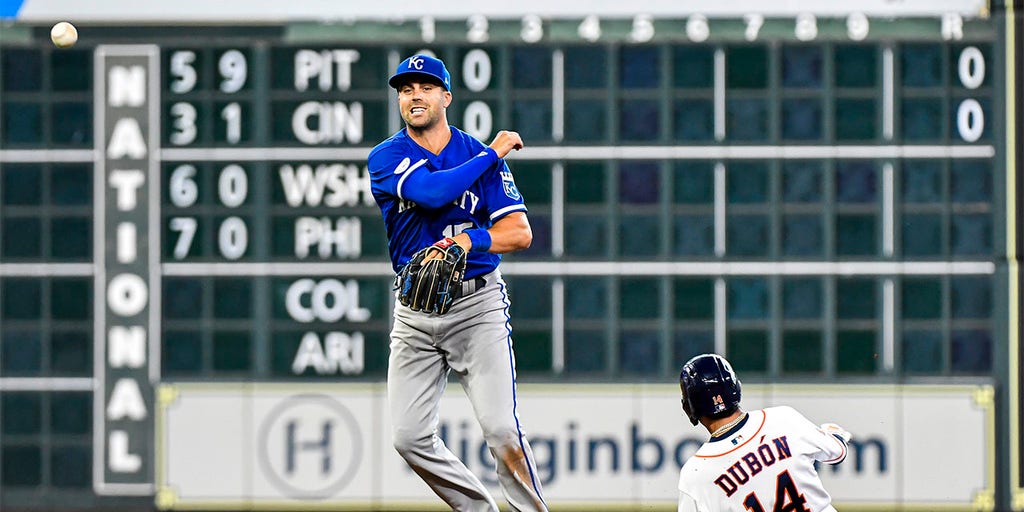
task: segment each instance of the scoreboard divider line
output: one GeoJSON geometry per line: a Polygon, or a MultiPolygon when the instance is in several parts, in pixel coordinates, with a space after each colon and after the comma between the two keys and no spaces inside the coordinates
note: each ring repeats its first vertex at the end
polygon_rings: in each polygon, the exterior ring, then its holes
{"type": "Polygon", "coordinates": [[[69,377],[62,378],[50,377],[0,377],[0,391],[94,391],[95,379],[90,377],[73,378],[69,377]]]}
{"type": "Polygon", "coordinates": [[[97,150],[89,149],[65,149],[61,150],[53,149],[25,150],[5,149],[7,150],[0,149],[0,162],[52,163],[73,163],[95,161],[101,157],[101,153],[97,150]]]}
{"type": "Polygon", "coordinates": [[[0,276],[7,277],[46,277],[51,276],[60,277],[83,276],[93,275],[96,267],[91,263],[0,263],[0,276]]]}
{"type": "Polygon", "coordinates": [[[165,276],[294,276],[319,275],[374,276],[395,276],[391,264],[383,262],[353,262],[319,263],[298,262],[290,263],[216,263],[163,263],[161,273],[165,276]]]}
{"type": "MultiPolygon", "coordinates": [[[[591,276],[708,275],[759,276],[782,275],[989,275],[995,273],[995,263],[986,261],[892,262],[858,262],[786,261],[766,262],[760,261],[740,262],[507,262],[503,263],[503,273],[510,275],[549,276],[591,276]]],[[[300,262],[248,263],[163,263],[161,275],[182,277],[193,276],[285,276],[336,275],[370,277],[390,277],[394,274],[389,264],[361,262],[311,263],[300,262]]]]}
{"type": "Polygon", "coordinates": [[[1022,453],[1021,430],[1022,390],[1024,386],[1020,378],[1021,366],[1021,298],[1018,223],[1017,216],[1020,212],[1018,173],[1020,147],[1017,138],[1018,122],[1020,118],[1018,100],[1020,96],[1017,80],[1020,73],[1017,63],[1022,36],[1018,31],[1021,13],[1016,12],[1018,0],[1008,0],[1004,2],[1005,88],[1005,150],[1006,202],[1005,210],[1006,222],[1006,257],[1008,286],[1007,295],[1007,338],[1006,391],[1008,404],[1006,410],[1007,429],[1006,437],[1008,457],[1006,473],[1008,480],[1008,497],[1011,510],[1024,510],[1024,482],[1021,475],[1022,453]]]}
{"type": "MultiPolygon", "coordinates": [[[[811,159],[874,158],[881,159],[916,158],[925,159],[948,158],[991,158],[995,156],[994,145],[823,145],[819,146],[775,145],[755,145],[747,146],[707,145],[703,146],[537,146],[525,148],[508,159],[513,160],[598,160],[621,159],[646,160],[657,159],[702,160],[725,159],[811,159]]],[[[365,147],[255,147],[251,148],[162,148],[158,154],[160,161],[214,161],[365,160],[371,148],[365,147]]],[[[0,163],[29,162],[59,162],[64,163],[96,161],[100,155],[96,150],[0,150],[0,163]]]]}
{"type": "MultiPolygon", "coordinates": [[[[995,273],[995,264],[988,261],[930,261],[914,262],[864,261],[824,262],[820,261],[680,262],[513,262],[503,263],[504,273],[511,275],[715,275],[979,275],[995,273]]],[[[202,262],[190,263],[161,263],[161,276],[280,276],[335,275],[391,277],[394,272],[387,262],[256,262],[250,263],[202,262]]],[[[88,263],[0,263],[0,277],[88,276],[95,274],[95,266],[88,263]]]]}
{"type": "MultiPolygon", "coordinates": [[[[160,277],[161,247],[161,200],[162,194],[161,163],[158,151],[150,151],[147,159],[149,168],[146,170],[148,195],[147,202],[147,261],[149,296],[148,314],[149,318],[149,337],[157,344],[148,349],[147,359],[150,382],[154,385],[160,381],[162,344],[161,328],[162,312],[162,283],[160,277]]],[[[161,139],[161,94],[160,87],[161,79],[160,50],[155,46],[151,46],[146,52],[149,59],[149,68],[148,72],[149,118],[147,148],[159,148],[161,139]]]]}
{"type": "Polygon", "coordinates": [[[891,43],[883,46],[883,70],[882,74],[883,82],[883,115],[882,132],[883,138],[887,141],[892,141],[894,134],[895,113],[894,68],[894,56],[891,43]]]}
{"type": "MultiPolygon", "coordinates": [[[[995,157],[995,148],[991,145],[885,145],[779,146],[769,145],[735,146],[707,145],[703,146],[536,146],[525,148],[509,159],[514,160],[599,160],[622,159],[648,160],[655,159],[809,159],[854,158],[989,158],[995,157]]],[[[371,148],[287,148],[275,147],[271,148],[227,148],[221,149],[181,148],[166,148],[161,150],[161,159],[177,161],[220,160],[256,161],[295,160],[365,160],[371,148]]]]}
{"type": "Polygon", "coordinates": [[[726,136],[726,66],[724,49],[720,47],[715,49],[713,56],[713,67],[714,85],[713,89],[714,133],[715,140],[720,141],[724,140],[726,136]]]}
{"type": "Polygon", "coordinates": [[[105,239],[106,169],[105,150],[106,144],[105,109],[97,106],[104,104],[106,88],[106,73],[103,66],[111,47],[102,44],[94,52],[93,70],[94,78],[93,92],[94,126],[93,149],[87,152],[93,164],[93,261],[91,265],[93,272],[93,373],[95,381],[93,402],[92,433],[93,438],[92,487],[95,494],[103,494],[105,485],[106,433],[105,411],[106,381],[106,345],[105,331],[106,299],[101,290],[105,289],[106,273],[104,263],[105,239]]]}

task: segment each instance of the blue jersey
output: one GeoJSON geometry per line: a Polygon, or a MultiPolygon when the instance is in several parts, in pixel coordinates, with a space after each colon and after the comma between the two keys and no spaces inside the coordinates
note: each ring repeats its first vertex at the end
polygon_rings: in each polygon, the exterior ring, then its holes
{"type": "MultiPolygon", "coordinates": [[[[512,212],[527,210],[506,163],[481,142],[455,127],[451,127],[451,139],[438,156],[411,140],[404,128],[377,146],[369,153],[368,166],[372,182],[371,189],[385,221],[390,255],[394,270],[398,272],[417,251],[445,237],[450,237],[472,228],[489,228],[495,221],[512,212]],[[466,178],[475,180],[465,188],[466,178]]],[[[469,252],[465,278],[469,279],[491,272],[500,264],[501,255],[487,252],[469,252]]]]}

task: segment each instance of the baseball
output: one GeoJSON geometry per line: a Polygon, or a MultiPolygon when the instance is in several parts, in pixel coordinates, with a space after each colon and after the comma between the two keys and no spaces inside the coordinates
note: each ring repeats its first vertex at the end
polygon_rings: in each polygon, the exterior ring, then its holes
{"type": "Polygon", "coordinates": [[[77,30],[70,22],[63,21],[56,24],[52,27],[50,35],[54,45],[60,48],[68,48],[72,46],[77,42],[78,36],[77,30]]]}

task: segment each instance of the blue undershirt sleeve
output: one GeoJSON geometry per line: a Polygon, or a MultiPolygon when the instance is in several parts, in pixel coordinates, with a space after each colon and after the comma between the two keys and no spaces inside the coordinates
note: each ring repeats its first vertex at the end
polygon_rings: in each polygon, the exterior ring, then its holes
{"type": "Polygon", "coordinates": [[[421,206],[432,209],[436,209],[457,199],[487,170],[491,168],[499,159],[495,151],[488,147],[472,158],[458,166],[446,170],[430,171],[422,166],[409,171],[407,175],[402,177],[399,183],[397,192],[400,198],[411,201],[421,206]]]}

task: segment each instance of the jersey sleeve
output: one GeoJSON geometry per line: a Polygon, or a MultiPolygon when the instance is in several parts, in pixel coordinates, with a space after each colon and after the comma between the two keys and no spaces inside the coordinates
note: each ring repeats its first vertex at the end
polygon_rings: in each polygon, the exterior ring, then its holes
{"type": "Polygon", "coordinates": [[[488,206],[489,212],[489,221],[493,223],[512,212],[521,211],[527,211],[524,199],[517,187],[511,170],[502,159],[495,168],[497,172],[485,174],[486,180],[484,186],[485,202],[488,206]]]}
{"type": "Polygon", "coordinates": [[[463,163],[450,169],[432,170],[427,159],[403,154],[398,148],[398,143],[373,151],[367,160],[372,182],[371,188],[375,194],[382,193],[410,201],[427,208],[436,209],[453,201],[470,187],[475,181],[498,161],[497,153],[487,146],[463,163]]]}
{"type": "Polygon", "coordinates": [[[677,512],[699,512],[696,501],[690,496],[684,492],[680,490],[679,495],[678,505],[677,512]]]}
{"type": "MultiPolygon", "coordinates": [[[[412,159],[403,153],[393,141],[375,147],[368,156],[367,165],[371,180],[371,190],[375,197],[385,196],[400,197],[398,191],[401,180],[403,176],[413,164],[412,159]],[[401,172],[404,163],[405,172],[401,172]]],[[[426,161],[417,161],[417,166],[422,166],[426,161]]]]}
{"type": "Polygon", "coordinates": [[[811,455],[815,460],[832,465],[841,463],[845,458],[848,452],[847,443],[838,437],[823,431],[795,409],[784,407],[794,425],[799,428],[801,439],[815,449],[811,455]]]}
{"type": "Polygon", "coordinates": [[[685,464],[680,470],[679,479],[677,484],[678,490],[678,512],[700,512],[696,498],[693,495],[691,486],[688,482],[686,475],[692,472],[692,469],[685,464]]]}

